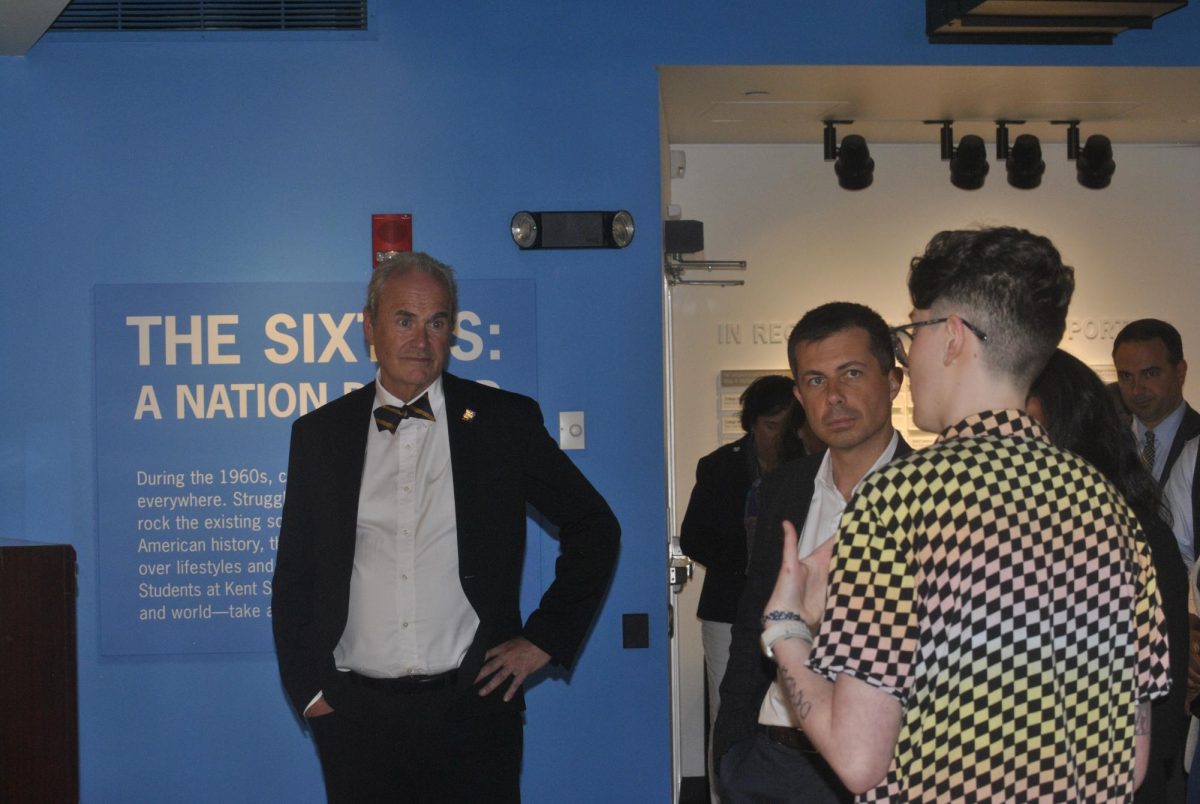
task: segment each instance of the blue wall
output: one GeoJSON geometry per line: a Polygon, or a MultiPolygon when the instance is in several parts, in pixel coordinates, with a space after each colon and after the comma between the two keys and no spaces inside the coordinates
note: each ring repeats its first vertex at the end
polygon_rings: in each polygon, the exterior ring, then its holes
{"type": "Polygon", "coordinates": [[[362,40],[237,38],[45,38],[24,57],[0,59],[0,262],[6,282],[0,329],[0,537],[74,543],[79,556],[79,678],[84,801],[319,801],[317,760],[287,710],[271,654],[120,658],[99,656],[96,564],[94,428],[85,410],[66,428],[59,423],[65,403],[87,406],[93,398],[92,286],[97,283],[360,280],[366,277],[371,212],[413,212],[416,245],[455,265],[465,278],[536,278],[540,400],[549,418],[563,408],[588,411],[588,447],[576,460],[616,509],[625,529],[621,564],[607,605],[571,683],[548,680],[531,691],[524,786],[528,801],[669,801],[670,777],[667,651],[665,640],[665,539],[659,217],[659,127],[656,64],[928,64],[1195,65],[1200,54],[1200,3],[1164,19],[1153,33],[1130,32],[1108,48],[930,47],[923,39],[923,4],[909,0],[845,0],[835,3],[710,2],[406,3],[378,0],[372,35],[362,40]],[[641,227],[633,245],[621,252],[517,252],[506,233],[511,213],[523,209],[628,208],[641,227]],[[620,648],[620,613],[651,614],[652,647],[638,652],[620,648]]]}

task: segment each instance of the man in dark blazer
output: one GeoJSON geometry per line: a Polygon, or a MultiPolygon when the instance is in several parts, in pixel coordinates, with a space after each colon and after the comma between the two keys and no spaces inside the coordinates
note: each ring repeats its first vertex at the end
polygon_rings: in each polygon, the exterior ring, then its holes
{"type": "MultiPolygon", "coordinates": [[[[1113,356],[1122,400],[1133,417],[1133,433],[1144,462],[1161,487],[1165,487],[1185,444],[1200,435],[1200,414],[1183,400],[1183,388],[1187,371],[1180,333],[1173,325],[1157,319],[1140,319],[1127,324],[1114,339],[1113,356]]],[[[1197,557],[1195,534],[1181,534],[1178,520],[1175,529],[1183,558],[1189,563],[1197,557]]],[[[1193,528],[1200,519],[1200,486],[1193,475],[1189,506],[1193,528]]],[[[1176,507],[1185,501],[1172,501],[1176,507]]]]}
{"type": "MultiPolygon", "coordinates": [[[[1147,467],[1163,491],[1163,501],[1171,513],[1170,522],[1177,560],[1173,573],[1159,569],[1159,581],[1166,603],[1178,577],[1185,593],[1190,585],[1184,572],[1197,555],[1196,523],[1200,521],[1200,472],[1200,454],[1193,444],[1188,464],[1176,465],[1188,442],[1200,435],[1200,415],[1182,398],[1187,369],[1180,332],[1170,323],[1156,319],[1141,319],[1128,323],[1114,339],[1113,356],[1122,401],[1132,416],[1131,428],[1137,447],[1147,467]]],[[[1185,736],[1172,729],[1177,720],[1163,716],[1159,709],[1178,707],[1177,716],[1190,692],[1178,689],[1176,673],[1182,655],[1185,664],[1188,653],[1178,648],[1179,635],[1187,630],[1171,628],[1171,670],[1176,680],[1168,696],[1155,702],[1151,721],[1151,768],[1144,783],[1134,795],[1137,802],[1179,802],[1186,796],[1182,757],[1165,752],[1160,732],[1168,734],[1167,746],[1180,746],[1185,736]]],[[[1148,529],[1156,567],[1168,558],[1161,554],[1154,529],[1148,529]]]]}
{"type": "MultiPolygon", "coordinates": [[[[711,746],[711,730],[719,705],[719,689],[729,651],[731,627],[744,586],[747,556],[747,532],[757,515],[759,498],[754,486],[764,474],[804,453],[796,428],[798,424],[793,382],[783,375],[764,375],[754,380],[741,395],[741,426],[747,435],[702,457],[697,464],[696,481],[681,526],[679,544],[683,553],[706,568],[697,613],[700,620],[708,696],[707,707],[711,746]]],[[[710,751],[707,764],[710,784],[715,791],[716,779],[710,751]]]]}
{"type": "Polygon", "coordinates": [[[273,587],[272,616],[279,667],[287,697],[313,733],[330,801],[518,801],[523,728],[521,682],[551,661],[568,668],[576,657],[609,583],[617,556],[619,526],[609,507],[545,431],[539,407],[530,399],[444,374],[457,310],[457,292],[451,269],[421,253],[405,253],[378,267],[368,289],[363,330],[379,364],[376,381],[297,420],[293,427],[286,494],[273,587]],[[534,612],[522,623],[519,602],[528,504],[557,527],[561,550],[554,579],[534,612]]]}
{"type": "Polygon", "coordinates": [[[861,305],[840,302],[823,305],[807,313],[791,332],[788,345],[789,358],[796,383],[796,395],[815,434],[827,444],[827,452],[788,463],[764,478],[761,491],[762,505],[749,558],[746,585],[738,606],[713,740],[714,755],[719,768],[722,803],[733,804],[756,801],[801,802],[849,801],[849,794],[793,721],[786,724],[766,700],[776,676],[774,664],[763,655],[760,645],[763,612],[779,574],[782,551],[782,521],[792,521],[812,549],[833,535],[839,515],[861,479],[872,469],[912,450],[891,427],[892,402],[901,387],[887,325],[875,312],[861,305]],[[770,726],[761,720],[780,721],[770,726]]]}

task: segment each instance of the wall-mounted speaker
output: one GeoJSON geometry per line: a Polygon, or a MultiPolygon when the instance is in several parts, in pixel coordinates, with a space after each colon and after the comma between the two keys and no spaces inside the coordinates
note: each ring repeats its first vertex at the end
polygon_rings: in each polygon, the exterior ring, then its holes
{"type": "Polygon", "coordinates": [[[664,224],[664,254],[688,254],[700,252],[704,250],[703,222],[695,220],[666,220],[664,224]]]}

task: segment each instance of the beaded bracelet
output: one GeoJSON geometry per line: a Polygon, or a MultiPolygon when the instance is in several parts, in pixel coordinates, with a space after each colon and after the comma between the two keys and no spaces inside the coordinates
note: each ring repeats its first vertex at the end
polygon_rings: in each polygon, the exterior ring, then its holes
{"type": "Polygon", "coordinates": [[[768,622],[791,621],[803,621],[802,616],[798,613],[786,610],[773,610],[764,614],[761,620],[761,624],[765,626],[768,622]]]}

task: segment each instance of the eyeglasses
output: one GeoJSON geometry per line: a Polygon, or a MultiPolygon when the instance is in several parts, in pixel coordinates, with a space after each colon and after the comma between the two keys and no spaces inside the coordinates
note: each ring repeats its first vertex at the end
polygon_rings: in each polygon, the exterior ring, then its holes
{"type": "MultiPolygon", "coordinates": [[[[908,355],[916,330],[922,327],[944,323],[949,320],[949,317],[938,318],[891,327],[889,331],[895,356],[899,363],[907,368],[909,364],[908,355]]],[[[959,320],[985,344],[988,340],[988,336],[979,328],[960,317],[959,320]]]]}

